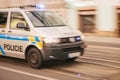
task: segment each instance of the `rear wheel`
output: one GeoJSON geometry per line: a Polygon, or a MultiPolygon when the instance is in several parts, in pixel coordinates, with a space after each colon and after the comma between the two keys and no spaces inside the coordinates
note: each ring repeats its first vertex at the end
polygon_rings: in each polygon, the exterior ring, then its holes
{"type": "Polygon", "coordinates": [[[42,65],[42,57],[39,50],[35,48],[31,48],[28,52],[27,57],[27,61],[29,65],[33,68],[37,68],[37,69],[41,67],[42,65]]]}

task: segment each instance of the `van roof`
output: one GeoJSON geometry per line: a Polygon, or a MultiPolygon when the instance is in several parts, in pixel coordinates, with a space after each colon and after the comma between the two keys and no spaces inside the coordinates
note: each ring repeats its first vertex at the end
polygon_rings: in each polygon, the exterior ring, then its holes
{"type": "Polygon", "coordinates": [[[37,10],[46,10],[44,9],[37,9],[36,6],[32,5],[27,5],[29,6],[21,6],[17,7],[5,8],[0,8],[0,11],[21,11],[19,10],[24,11],[37,10]]]}
{"type": "Polygon", "coordinates": [[[2,8],[4,9],[0,9],[0,11],[38,11],[36,10],[43,11],[47,11],[45,9],[41,9],[31,8],[27,8],[23,9],[19,8],[2,8]]]}

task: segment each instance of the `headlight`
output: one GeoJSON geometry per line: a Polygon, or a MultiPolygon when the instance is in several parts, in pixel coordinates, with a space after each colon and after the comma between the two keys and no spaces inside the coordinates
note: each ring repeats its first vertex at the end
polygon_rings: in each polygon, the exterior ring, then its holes
{"type": "Polygon", "coordinates": [[[59,43],[61,41],[59,39],[55,38],[44,38],[44,42],[47,43],[59,43]]]}
{"type": "Polygon", "coordinates": [[[75,42],[77,40],[74,38],[69,38],[70,43],[71,42],[75,42]]]}

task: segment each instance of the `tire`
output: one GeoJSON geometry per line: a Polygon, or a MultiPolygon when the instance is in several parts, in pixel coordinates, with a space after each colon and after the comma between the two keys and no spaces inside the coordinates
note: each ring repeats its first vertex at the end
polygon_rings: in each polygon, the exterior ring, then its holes
{"type": "Polygon", "coordinates": [[[39,69],[42,65],[42,57],[39,50],[36,48],[31,48],[28,52],[27,57],[27,61],[29,65],[33,68],[39,69]]]}
{"type": "Polygon", "coordinates": [[[69,58],[65,60],[67,61],[75,61],[75,60],[77,57],[73,58],[69,58]]]}

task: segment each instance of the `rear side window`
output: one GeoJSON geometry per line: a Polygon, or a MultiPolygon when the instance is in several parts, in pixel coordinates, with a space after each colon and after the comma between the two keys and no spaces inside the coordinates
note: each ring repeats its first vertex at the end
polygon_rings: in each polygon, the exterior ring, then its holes
{"type": "Polygon", "coordinates": [[[6,28],[7,22],[8,12],[0,12],[0,28],[6,28]]]}

